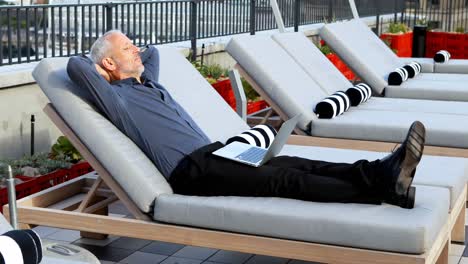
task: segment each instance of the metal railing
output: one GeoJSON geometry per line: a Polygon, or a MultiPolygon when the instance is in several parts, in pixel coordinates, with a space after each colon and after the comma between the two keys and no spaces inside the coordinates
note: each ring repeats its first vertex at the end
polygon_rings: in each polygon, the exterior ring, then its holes
{"type": "Polygon", "coordinates": [[[468,1],[464,0],[447,0],[443,1],[429,0],[407,0],[405,8],[406,10],[403,21],[411,27],[417,24],[422,25],[427,25],[429,29],[438,29],[444,31],[456,31],[462,33],[468,31],[468,1]]]}
{"type": "MultiPolygon", "coordinates": [[[[130,37],[137,46],[185,41],[191,41],[193,59],[196,55],[196,43],[198,39],[244,33],[254,34],[258,31],[275,29],[276,25],[269,0],[174,0],[172,1],[130,2],[87,4],[15,6],[0,6],[0,65],[37,61],[45,57],[66,56],[87,53],[94,40],[109,29],[119,29],[130,37]]],[[[286,26],[297,28],[302,25],[347,19],[352,17],[347,0],[277,0],[286,26]]],[[[361,16],[374,16],[378,14],[402,12],[403,0],[355,0],[361,16]]]]}

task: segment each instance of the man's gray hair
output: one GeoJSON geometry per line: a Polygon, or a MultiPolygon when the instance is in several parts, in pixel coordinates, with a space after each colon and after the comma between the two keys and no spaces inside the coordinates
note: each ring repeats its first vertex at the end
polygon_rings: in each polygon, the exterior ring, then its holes
{"type": "Polygon", "coordinates": [[[92,61],[97,64],[100,65],[102,60],[103,59],[107,56],[110,46],[110,42],[108,41],[108,37],[113,34],[117,33],[124,34],[119,30],[112,30],[108,31],[97,39],[93,44],[90,49],[90,56],[92,61]]]}

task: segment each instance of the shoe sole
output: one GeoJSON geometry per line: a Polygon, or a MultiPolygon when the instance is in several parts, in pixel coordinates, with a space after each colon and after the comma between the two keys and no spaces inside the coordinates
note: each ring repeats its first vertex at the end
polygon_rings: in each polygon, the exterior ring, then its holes
{"type": "MultiPolygon", "coordinates": [[[[405,141],[401,144],[405,146],[405,156],[400,168],[400,174],[398,178],[395,191],[399,195],[409,195],[411,185],[415,174],[416,168],[420,161],[423,153],[425,140],[425,128],[423,124],[419,121],[415,121],[411,126],[407,134],[405,141]]],[[[414,196],[413,198],[413,204],[414,202],[414,196]]]]}
{"type": "Polygon", "coordinates": [[[403,205],[403,208],[410,209],[414,208],[416,192],[416,187],[413,186],[408,189],[407,197],[406,202],[404,207],[403,205]]]}

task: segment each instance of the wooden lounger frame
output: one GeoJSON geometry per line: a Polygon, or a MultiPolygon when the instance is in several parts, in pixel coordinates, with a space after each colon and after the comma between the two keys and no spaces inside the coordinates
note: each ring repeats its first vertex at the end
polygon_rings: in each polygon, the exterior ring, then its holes
{"type": "MultiPolygon", "coordinates": [[[[351,149],[387,152],[395,146],[395,142],[384,142],[334,138],[330,138],[310,136],[302,130],[296,128],[295,132],[299,135],[303,135],[305,137],[294,137],[287,142],[290,144],[312,144],[316,146],[351,149]]],[[[238,70],[241,75],[251,84],[254,89],[263,99],[267,101],[274,111],[279,115],[282,120],[286,120],[290,118],[282,110],[276,103],[248,73],[243,69],[241,65],[237,63],[234,67],[238,70]]],[[[468,149],[463,148],[431,146],[425,145],[424,154],[429,155],[447,156],[456,157],[463,157],[468,158],[468,149]]]]}
{"type": "MultiPolygon", "coordinates": [[[[416,255],[320,244],[307,242],[220,231],[155,222],[147,215],[141,212],[120,186],[68,126],[49,103],[44,111],[98,173],[98,178],[83,176],[19,200],[18,205],[18,222],[24,225],[40,225],[71,229],[95,233],[138,238],[229,250],[294,259],[332,263],[412,263],[416,264],[429,263],[448,264],[448,255],[450,240],[449,230],[454,226],[459,225],[461,220],[464,228],[464,205],[465,197],[452,208],[461,207],[460,212],[463,212],[463,219],[459,218],[454,222],[449,221],[442,227],[433,244],[424,254],[416,255]],[[122,218],[93,214],[117,199],[121,200],[136,219],[122,218]]],[[[8,213],[8,205],[4,205],[4,212],[8,213]]],[[[463,194],[466,195],[466,186],[463,194]]]]}

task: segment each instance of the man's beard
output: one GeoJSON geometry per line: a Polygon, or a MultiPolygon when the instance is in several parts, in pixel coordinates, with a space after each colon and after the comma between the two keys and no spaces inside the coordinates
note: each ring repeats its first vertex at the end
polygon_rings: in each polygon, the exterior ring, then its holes
{"type": "Polygon", "coordinates": [[[138,77],[140,77],[144,71],[144,65],[140,65],[135,69],[128,69],[122,68],[122,70],[121,71],[127,75],[138,77]]]}

